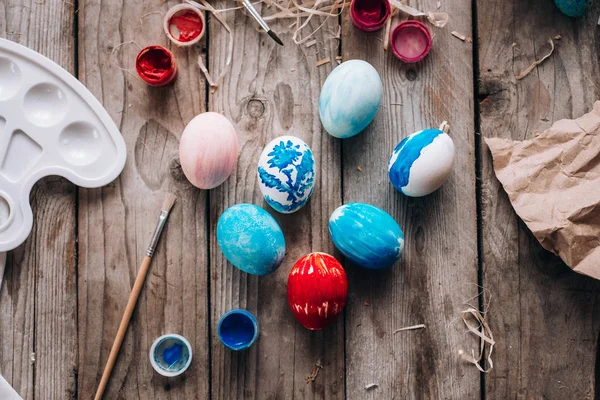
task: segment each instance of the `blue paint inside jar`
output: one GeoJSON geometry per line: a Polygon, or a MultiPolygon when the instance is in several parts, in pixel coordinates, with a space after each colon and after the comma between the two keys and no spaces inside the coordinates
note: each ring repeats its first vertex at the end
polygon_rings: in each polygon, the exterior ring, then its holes
{"type": "Polygon", "coordinates": [[[163,370],[167,372],[178,372],[187,366],[190,355],[189,349],[187,348],[186,344],[176,337],[166,337],[159,342],[154,352],[154,359],[157,365],[163,370]]]}
{"type": "Polygon", "coordinates": [[[254,315],[246,310],[240,309],[236,309],[230,311],[223,316],[220,321],[218,327],[218,334],[220,339],[225,346],[233,350],[242,350],[248,348],[256,341],[259,332],[258,323],[254,315]]]}

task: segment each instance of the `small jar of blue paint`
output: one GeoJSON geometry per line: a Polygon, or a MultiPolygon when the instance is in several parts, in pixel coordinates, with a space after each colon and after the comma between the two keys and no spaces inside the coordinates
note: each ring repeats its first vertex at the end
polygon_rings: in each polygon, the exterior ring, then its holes
{"type": "Polygon", "coordinates": [[[259,333],[259,328],[258,323],[254,315],[248,311],[243,309],[234,309],[223,315],[218,324],[218,335],[221,341],[224,345],[232,350],[238,351],[246,349],[254,343],[258,337],[259,333]]]}
{"type": "Polygon", "coordinates": [[[171,377],[177,376],[183,373],[190,365],[192,358],[192,349],[188,340],[181,336],[176,334],[165,334],[155,340],[150,349],[149,356],[152,367],[160,374],[164,376],[171,377]]]}

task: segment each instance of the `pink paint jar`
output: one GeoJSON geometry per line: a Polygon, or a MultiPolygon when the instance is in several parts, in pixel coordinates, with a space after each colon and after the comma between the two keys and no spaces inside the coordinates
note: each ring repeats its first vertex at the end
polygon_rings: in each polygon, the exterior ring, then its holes
{"type": "Polygon", "coordinates": [[[390,42],[394,55],[399,59],[407,63],[413,63],[422,60],[430,51],[432,44],[432,37],[431,32],[427,26],[421,22],[414,20],[409,20],[399,24],[392,32],[390,42]]]}
{"type": "Polygon", "coordinates": [[[352,0],[350,8],[352,21],[356,28],[368,32],[375,31],[382,28],[385,24],[391,13],[390,4],[388,0],[352,0]]]}

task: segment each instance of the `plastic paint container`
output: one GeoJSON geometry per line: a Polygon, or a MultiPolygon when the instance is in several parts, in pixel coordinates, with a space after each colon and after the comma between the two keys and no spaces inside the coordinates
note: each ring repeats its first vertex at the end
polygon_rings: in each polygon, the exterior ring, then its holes
{"type": "Polygon", "coordinates": [[[163,26],[166,35],[172,42],[179,46],[190,46],[198,42],[204,36],[206,24],[202,12],[193,6],[185,4],[180,4],[170,8],[167,12],[164,19],[163,26]]]}
{"type": "Polygon", "coordinates": [[[401,23],[394,29],[391,35],[390,42],[394,55],[399,59],[407,63],[413,63],[422,60],[430,51],[432,44],[432,36],[428,27],[424,24],[418,21],[410,20],[401,23]]]}
{"type": "Polygon", "coordinates": [[[177,70],[173,54],[167,49],[161,46],[153,45],[145,48],[141,50],[136,59],[136,71],[141,79],[151,86],[164,86],[172,82],[175,78],[177,74],[177,70]]]}
{"type": "Polygon", "coordinates": [[[149,354],[150,362],[155,371],[163,376],[172,377],[182,374],[190,365],[192,358],[192,349],[190,343],[183,337],[177,334],[165,334],[155,340],[150,349],[149,354]]]}
{"type": "Polygon", "coordinates": [[[352,21],[356,28],[369,32],[378,30],[384,26],[391,13],[390,4],[388,0],[352,0],[350,8],[352,21]]]}
{"type": "Polygon", "coordinates": [[[221,341],[224,345],[232,350],[238,351],[246,349],[252,345],[256,340],[259,334],[259,328],[258,323],[254,315],[246,310],[242,309],[234,309],[223,315],[218,324],[218,335],[221,341]]]}

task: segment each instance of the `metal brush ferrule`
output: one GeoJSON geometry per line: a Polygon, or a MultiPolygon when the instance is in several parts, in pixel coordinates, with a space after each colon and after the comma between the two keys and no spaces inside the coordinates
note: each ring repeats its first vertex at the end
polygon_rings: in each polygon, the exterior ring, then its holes
{"type": "Polygon", "coordinates": [[[250,2],[251,1],[247,0],[243,2],[243,3],[246,8],[264,30],[268,32],[270,29],[269,27],[258,12],[250,2]]]}
{"type": "Polygon", "coordinates": [[[147,256],[152,257],[154,253],[159,240],[160,236],[165,225],[169,214],[167,211],[161,211],[157,225],[154,232],[149,246],[146,253],[147,256]]]}

